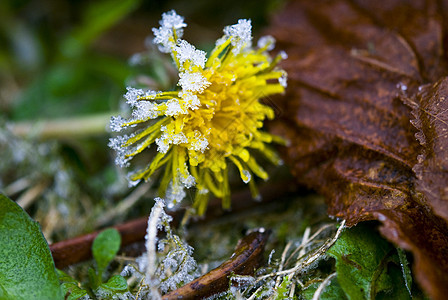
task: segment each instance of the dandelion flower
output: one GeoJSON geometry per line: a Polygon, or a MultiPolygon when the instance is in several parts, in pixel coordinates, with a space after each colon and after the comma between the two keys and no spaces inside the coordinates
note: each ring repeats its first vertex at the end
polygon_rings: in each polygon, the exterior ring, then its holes
{"type": "Polygon", "coordinates": [[[258,151],[276,165],[282,163],[275,151],[268,145],[273,142],[283,143],[283,139],[261,130],[265,119],[274,119],[274,110],[259,100],[278,93],[283,93],[286,86],[286,73],[276,67],[279,61],[287,56],[283,52],[272,59],[267,52],[274,47],[275,40],[270,36],[261,38],[256,49],[252,48],[251,20],[239,20],[237,24],[225,27],[224,36],[217,41],[215,47],[207,58],[206,53],[198,49],[181,38],[185,25],[184,18],[171,11],[162,15],[159,28],[153,29],[154,41],[162,52],[170,53],[179,72],[178,90],[174,91],[160,92],[137,89],[129,87],[124,97],[133,110],[128,120],[120,116],[111,118],[111,129],[118,132],[138,125],[142,128],[129,135],[123,135],[111,138],[109,146],[117,151],[116,162],[119,166],[128,166],[131,159],[152,145],[156,146],[158,152],[147,167],[129,174],[130,184],[136,184],[141,180],[148,180],[157,169],[164,168],[159,190],[160,196],[166,198],[168,208],[174,208],[186,195],[185,189],[195,187],[196,193],[194,204],[198,214],[203,214],[210,194],[223,199],[223,207],[228,208],[230,204],[230,190],[228,178],[229,166],[233,164],[239,171],[241,179],[250,186],[253,197],[258,197],[258,193],[254,180],[254,175],[267,181],[268,175],[255,159],[253,154],[258,151]]]}

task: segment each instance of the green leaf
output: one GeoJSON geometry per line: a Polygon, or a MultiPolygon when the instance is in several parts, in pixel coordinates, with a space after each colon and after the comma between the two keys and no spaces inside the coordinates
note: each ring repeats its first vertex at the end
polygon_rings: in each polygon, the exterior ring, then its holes
{"type": "Polygon", "coordinates": [[[100,233],[95,239],[92,246],[92,250],[95,261],[96,259],[98,269],[97,270],[100,278],[103,271],[114,258],[119,250],[121,242],[121,237],[118,231],[113,228],[109,228],[100,233]]]}
{"type": "Polygon", "coordinates": [[[67,300],[75,300],[80,299],[88,295],[87,291],[76,286],[71,290],[69,297],[68,295],[67,300]]]}
{"type": "Polygon", "coordinates": [[[329,249],[327,253],[336,259],[336,266],[338,282],[349,299],[374,299],[379,293],[386,298],[393,296],[394,299],[410,299],[409,294],[406,289],[405,283],[402,274],[396,272],[399,264],[399,260],[394,247],[384,239],[371,227],[371,223],[366,223],[346,230],[341,235],[334,245],[329,249]]]}
{"type": "Polygon", "coordinates": [[[126,279],[119,275],[114,275],[116,276],[111,277],[107,282],[100,285],[101,288],[117,293],[117,292],[122,293],[128,291],[128,288],[126,279]]]}
{"type": "Polygon", "coordinates": [[[105,0],[101,1],[95,1],[91,2],[83,17],[83,23],[74,31],[72,35],[65,40],[61,51],[68,57],[73,57],[78,55],[97,37],[106,30],[118,22],[136,8],[140,0],[105,0]]]}
{"type": "Polygon", "coordinates": [[[63,297],[60,287],[58,278],[52,257],[47,243],[40,230],[38,223],[32,220],[23,210],[23,209],[10,199],[1,194],[0,195],[0,299],[62,299],[63,297]]]}
{"type": "Polygon", "coordinates": [[[68,295],[68,300],[76,300],[88,295],[88,293],[86,290],[79,287],[79,282],[64,272],[60,270],[57,270],[57,272],[59,279],[61,283],[61,287],[65,295],[69,294],[68,295]]]}
{"type": "Polygon", "coordinates": [[[275,300],[287,299],[289,295],[289,288],[288,288],[291,284],[291,282],[288,277],[289,276],[284,276],[281,283],[277,289],[276,294],[277,294],[275,300]]]}
{"type": "MultiPolygon", "coordinates": [[[[329,285],[325,287],[321,294],[319,298],[321,300],[343,300],[347,299],[347,298],[338,281],[337,277],[332,279],[329,285]]],[[[302,297],[307,300],[311,300],[313,297],[316,291],[321,283],[317,282],[310,285],[305,289],[302,292],[302,297]]]]}
{"type": "Polygon", "coordinates": [[[397,248],[398,255],[400,263],[402,270],[403,276],[406,286],[407,290],[412,297],[412,291],[411,293],[412,287],[412,276],[410,268],[408,259],[407,259],[405,251],[400,248],[397,248]]]}

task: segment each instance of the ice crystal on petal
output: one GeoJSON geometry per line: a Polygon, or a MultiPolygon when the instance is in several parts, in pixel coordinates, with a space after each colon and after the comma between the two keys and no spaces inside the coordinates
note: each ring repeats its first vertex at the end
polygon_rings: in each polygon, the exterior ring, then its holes
{"type": "Polygon", "coordinates": [[[161,27],[152,29],[155,37],[153,42],[158,45],[160,51],[165,53],[169,53],[174,46],[177,41],[174,40],[175,36],[174,35],[175,32],[177,38],[181,38],[183,34],[183,30],[182,28],[187,26],[184,22],[184,17],[177,15],[175,11],[171,9],[171,11],[162,14],[162,19],[160,22],[161,27]]]}
{"type": "Polygon", "coordinates": [[[173,209],[185,198],[186,194],[184,187],[177,183],[173,185],[173,181],[171,181],[166,192],[166,198],[167,208],[171,210],[173,209]]]}
{"type": "Polygon", "coordinates": [[[159,114],[157,110],[157,104],[154,103],[149,101],[140,100],[135,104],[135,108],[132,113],[133,118],[136,120],[142,120],[158,118],[159,114]]]}
{"type": "Polygon", "coordinates": [[[187,25],[184,21],[184,17],[181,16],[176,13],[174,9],[170,11],[162,14],[162,20],[160,21],[160,25],[165,28],[171,28],[178,29],[186,27],[187,25]]]}
{"type": "Polygon", "coordinates": [[[282,51],[279,52],[279,54],[283,60],[287,59],[288,57],[287,53],[286,52],[282,50],[282,51]]]}
{"type": "Polygon", "coordinates": [[[202,68],[204,68],[206,60],[206,54],[204,51],[198,50],[195,47],[184,40],[183,40],[181,41],[180,41],[179,45],[175,47],[175,51],[177,52],[177,57],[179,61],[179,62],[182,66],[187,60],[190,60],[193,64],[202,68]]]}
{"type": "Polygon", "coordinates": [[[167,141],[167,136],[166,134],[162,134],[161,137],[157,138],[155,141],[157,145],[158,146],[157,151],[163,153],[167,153],[169,149],[170,145],[168,139],[167,141]]]}
{"type": "Polygon", "coordinates": [[[287,87],[287,74],[286,72],[282,72],[282,76],[278,79],[279,83],[285,88],[287,87]]]}
{"type": "Polygon", "coordinates": [[[160,51],[164,53],[169,53],[173,44],[170,39],[172,35],[172,30],[168,28],[160,27],[162,28],[154,28],[152,29],[155,37],[154,39],[154,43],[158,45],[159,52],[160,51]]]}
{"type": "Polygon", "coordinates": [[[234,47],[232,51],[236,54],[240,52],[243,48],[252,46],[251,45],[252,36],[251,31],[252,29],[251,20],[244,19],[240,19],[237,24],[225,27],[224,30],[225,35],[231,38],[231,42],[234,47]]]}
{"type": "Polygon", "coordinates": [[[211,83],[199,72],[194,72],[192,73],[188,72],[184,72],[186,73],[181,73],[179,74],[180,78],[178,83],[182,88],[185,91],[195,92],[202,93],[211,83]]]}
{"type": "Polygon", "coordinates": [[[190,188],[196,184],[196,180],[195,179],[192,175],[188,175],[188,177],[186,178],[181,178],[181,180],[183,184],[186,188],[190,188]]]}
{"type": "Polygon", "coordinates": [[[132,108],[136,104],[139,97],[144,95],[146,93],[141,89],[136,89],[131,87],[127,87],[127,92],[124,96],[127,101],[127,102],[132,108]]]}
{"type": "Polygon", "coordinates": [[[199,108],[201,104],[199,99],[198,96],[190,92],[186,92],[182,91],[180,92],[179,92],[178,96],[184,100],[186,104],[186,107],[191,109],[194,110],[198,109],[199,108]]]}
{"type": "Polygon", "coordinates": [[[188,149],[190,150],[199,151],[203,153],[208,147],[209,144],[207,139],[204,137],[197,139],[191,143],[188,149]]]}
{"type": "Polygon", "coordinates": [[[244,176],[243,178],[242,176],[242,180],[247,184],[251,179],[251,175],[249,171],[247,170],[243,170],[242,172],[244,176]]]}
{"type": "Polygon", "coordinates": [[[184,133],[182,132],[180,133],[171,135],[170,137],[170,141],[174,144],[176,145],[184,143],[188,143],[188,141],[184,133]]]}
{"type": "Polygon", "coordinates": [[[171,99],[167,101],[167,109],[165,113],[168,116],[177,116],[180,114],[186,114],[187,112],[183,109],[182,108],[178,100],[176,99],[171,99]]]}
{"type": "Polygon", "coordinates": [[[265,48],[266,46],[266,50],[269,51],[275,48],[275,40],[272,36],[268,35],[269,36],[264,36],[259,39],[257,43],[258,48],[265,48]]]}
{"type": "Polygon", "coordinates": [[[123,117],[119,116],[112,116],[110,122],[110,127],[112,131],[116,132],[120,132],[123,128],[123,124],[124,124],[126,120],[123,117]]]}

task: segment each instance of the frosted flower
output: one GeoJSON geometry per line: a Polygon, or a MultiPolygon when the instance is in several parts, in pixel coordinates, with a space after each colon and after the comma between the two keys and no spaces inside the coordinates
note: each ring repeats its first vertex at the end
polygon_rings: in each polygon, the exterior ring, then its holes
{"type": "Polygon", "coordinates": [[[228,178],[229,162],[239,170],[240,178],[249,185],[254,198],[259,198],[253,176],[266,180],[268,175],[254,158],[253,151],[259,152],[274,164],[280,164],[281,160],[268,144],[273,142],[284,143],[283,139],[261,130],[265,119],[273,119],[274,109],[261,103],[258,97],[283,93],[286,86],[286,72],[277,68],[278,62],[285,56],[284,51],[272,59],[267,52],[275,46],[275,40],[270,36],[261,38],[256,49],[252,48],[251,20],[239,20],[237,24],[225,27],[224,36],[217,41],[215,47],[208,56],[181,38],[183,29],[186,25],[183,18],[172,11],[162,15],[161,28],[153,29],[155,36],[154,42],[162,47],[162,51],[169,52],[175,63],[179,72],[178,88],[174,91],[158,92],[129,88],[125,98],[133,110],[131,117],[126,120],[120,117],[114,118],[111,127],[116,131],[138,125],[140,129],[132,135],[111,140],[110,147],[117,151],[117,164],[123,166],[129,165],[129,160],[153,144],[157,145],[157,153],[147,167],[131,173],[128,178],[133,182],[149,179],[159,169],[164,167],[159,190],[160,196],[166,198],[168,206],[175,207],[186,195],[186,189],[196,187],[194,206],[199,214],[204,214],[210,193],[223,199],[223,206],[228,208],[230,201],[230,190],[228,178]]]}

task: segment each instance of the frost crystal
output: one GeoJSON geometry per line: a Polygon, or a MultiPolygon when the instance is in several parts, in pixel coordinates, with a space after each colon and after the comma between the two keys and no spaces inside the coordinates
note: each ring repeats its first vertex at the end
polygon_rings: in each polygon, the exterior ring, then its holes
{"type": "Polygon", "coordinates": [[[242,172],[244,176],[245,178],[246,176],[246,181],[242,176],[242,180],[247,184],[251,179],[251,175],[249,171],[247,170],[243,170],[242,172]]]}
{"type": "Polygon", "coordinates": [[[269,36],[264,36],[259,39],[257,44],[258,48],[266,48],[267,51],[274,49],[275,45],[275,40],[272,36],[268,35],[269,36]]]}
{"type": "Polygon", "coordinates": [[[135,105],[135,108],[132,113],[132,117],[136,120],[140,120],[153,119],[157,118],[159,114],[157,110],[157,106],[155,103],[148,101],[140,100],[142,101],[138,101],[135,105]]]}
{"type": "Polygon", "coordinates": [[[237,24],[224,27],[224,33],[226,36],[231,38],[231,42],[234,47],[233,52],[236,54],[240,52],[243,48],[251,46],[252,35],[251,31],[252,27],[251,24],[251,20],[244,19],[240,19],[237,24]]]}
{"type": "Polygon", "coordinates": [[[167,152],[169,149],[169,145],[170,145],[167,140],[167,135],[163,133],[161,137],[156,139],[155,141],[157,145],[158,146],[157,151],[163,153],[167,153],[167,152]]]}
{"type": "Polygon", "coordinates": [[[181,177],[181,180],[185,187],[188,188],[189,188],[195,185],[196,183],[195,178],[191,175],[190,175],[186,178],[181,177]]]}
{"type": "Polygon", "coordinates": [[[286,52],[282,50],[282,51],[279,52],[279,54],[283,60],[287,59],[288,57],[287,53],[286,52]]]}
{"type": "Polygon", "coordinates": [[[177,38],[181,38],[183,34],[183,30],[182,28],[188,26],[184,22],[184,17],[177,15],[175,11],[171,9],[171,11],[162,14],[162,19],[160,22],[161,27],[152,29],[155,37],[153,43],[158,44],[160,52],[168,53],[172,50],[170,49],[175,46],[176,41],[172,40],[174,33],[175,29],[177,38]]]}
{"type": "Polygon", "coordinates": [[[121,273],[122,276],[134,276],[141,282],[144,277],[144,284],[141,285],[139,292],[142,298],[138,299],[161,299],[161,293],[166,293],[188,283],[200,275],[196,262],[192,256],[194,249],[185,242],[178,236],[174,234],[170,226],[172,219],[164,210],[166,206],[164,200],[160,198],[156,198],[148,220],[147,234],[145,235],[147,253],[136,259],[137,266],[133,264],[125,267],[121,273]],[[157,240],[157,232],[162,230],[166,232],[165,239],[157,240]],[[166,253],[157,254],[155,250],[166,253]]]}
{"type": "Polygon", "coordinates": [[[186,114],[187,112],[181,108],[179,101],[176,99],[171,99],[167,101],[167,109],[165,113],[166,115],[171,116],[177,116],[181,114],[186,114]]]}
{"type": "Polygon", "coordinates": [[[178,85],[181,86],[184,91],[186,91],[202,93],[211,83],[199,72],[189,73],[191,72],[186,72],[184,73],[180,73],[179,75],[180,77],[178,85]]]}
{"type": "Polygon", "coordinates": [[[120,132],[123,128],[123,124],[124,124],[126,120],[122,117],[120,116],[114,117],[116,116],[112,116],[110,122],[110,127],[112,131],[116,132],[120,132]]]}
{"type": "Polygon", "coordinates": [[[127,102],[132,108],[137,102],[138,98],[145,95],[145,92],[141,89],[136,89],[131,87],[127,87],[127,92],[124,96],[124,97],[127,101],[127,102]]]}
{"type": "Polygon", "coordinates": [[[175,51],[177,52],[177,57],[179,61],[179,62],[182,66],[187,60],[190,60],[192,64],[196,66],[201,66],[199,67],[204,68],[206,60],[206,54],[204,51],[198,50],[192,45],[183,39],[182,41],[180,41],[179,45],[175,47],[175,51]]]}
{"type": "Polygon", "coordinates": [[[178,29],[186,27],[187,25],[184,21],[184,17],[181,16],[176,13],[174,9],[170,11],[162,14],[162,20],[158,23],[160,23],[161,27],[178,29]]]}
{"type": "Polygon", "coordinates": [[[195,110],[199,108],[201,104],[199,99],[198,96],[190,92],[186,92],[183,91],[179,92],[178,96],[184,100],[187,108],[189,108],[193,110],[195,110]]]}
{"type": "Polygon", "coordinates": [[[200,138],[196,137],[195,140],[196,141],[191,142],[188,148],[190,150],[199,151],[203,153],[208,147],[208,140],[204,137],[200,138]]]}
{"type": "Polygon", "coordinates": [[[173,182],[171,181],[166,192],[166,196],[167,208],[169,209],[173,209],[185,198],[186,194],[184,187],[178,184],[173,184],[173,182]]]}
{"type": "Polygon", "coordinates": [[[287,86],[287,73],[285,72],[283,72],[281,77],[278,80],[281,86],[282,85],[285,89],[287,86]]]}
{"type": "Polygon", "coordinates": [[[157,28],[153,28],[152,30],[155,37],[154,39],[154,43],[158,45],[158,49],[162,52],[164,53],[168,53],[171,51],[171,47],[173,44],[170,40],[170,38],[172,34],[172,30],[167,28],[162,27],[158,29],[157,28]]]}

